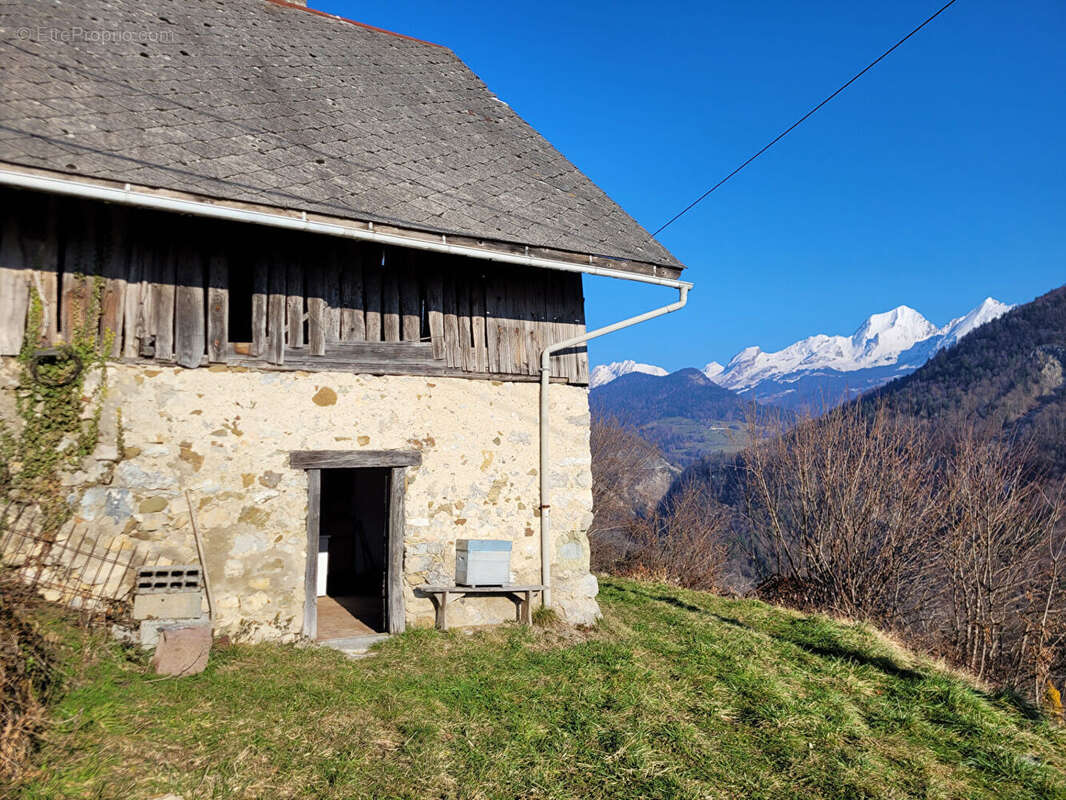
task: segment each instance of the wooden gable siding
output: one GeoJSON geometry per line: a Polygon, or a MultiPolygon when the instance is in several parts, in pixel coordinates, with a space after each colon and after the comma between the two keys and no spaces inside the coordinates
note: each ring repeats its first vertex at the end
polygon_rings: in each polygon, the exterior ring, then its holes
{"type": "MultiPolygon", "coordinates": [[[[192,368],[209,363],[267,364],[287,368],[528,377],[538,375],[542,348],[585,331],[581,275],[490,263],[429,253],[160,213],[13,190],[0,190],[4,211],[0,235],[0,355],[15,355],[22,345],[32,287],[42,299],[41,345],[69,341],[73,331],[84,325],[89,306],[99,304],[99,322],[93,335],[112,337],[112,357],[147,358],[192,368]],[[234,331],[236,302],[250,324],[234,331]]],[[[582,347],[553,356],[553,376],[578,384],[588,384],[587,351],[582,347]]]]}

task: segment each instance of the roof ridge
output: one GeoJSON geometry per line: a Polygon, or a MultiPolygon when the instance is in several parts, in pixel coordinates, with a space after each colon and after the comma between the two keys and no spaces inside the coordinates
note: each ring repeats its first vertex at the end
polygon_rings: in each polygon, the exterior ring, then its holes
{"type": "Polygon", "coordinates": [[[444,49],[449,49],[443,45],[385,29],[312,8],[285,0],[265,0],[275,5],[294,9],[310,13],[330,19],[334,19],[369,30],[420,43],[444,49]]]}

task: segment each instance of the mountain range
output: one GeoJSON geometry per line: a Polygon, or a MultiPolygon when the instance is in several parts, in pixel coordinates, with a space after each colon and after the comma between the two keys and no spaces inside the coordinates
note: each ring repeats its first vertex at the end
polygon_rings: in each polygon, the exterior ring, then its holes
{"type": "MultiPolygon", "coordinates": [[[[816,411],[877,388],[896,378],[912,373],[940,351],[953,345],[977,328],[1001,316],[1013,307],[989,297],[974,309],[939,328],[917,311],[905,305],[868,317],[851,336],[818,334],[801,340],[779,351],[766,352],[755,346],[743,349],[725,365],[712,361],[699,371],[711,382],[747,398],[792,410],[809,409],[816,411]]],[[[668,371],[654,365],[623,361],[594,367],[590,377],[591,388],[595,391],[628,374],[641,373],[650,376],[666,376],[668,371]]]]}

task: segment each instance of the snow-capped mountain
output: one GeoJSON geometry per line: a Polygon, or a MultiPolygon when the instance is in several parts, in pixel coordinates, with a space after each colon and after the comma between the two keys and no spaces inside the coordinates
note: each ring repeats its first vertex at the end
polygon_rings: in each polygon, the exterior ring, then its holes
{"type": "MultiPolygon", "coordinates": [[[[970,332],[1014,307],[988,297],[978,307],[938,328],[917,311],[905,305],[867,318],[851,336],[818,334],[799,341],[777,352],[764,352],[757,345],[743,349],[724,366],[712,361],[703,368],[702,373],[721,386],[762,401],[795,408],[807,405],[834,405],[845,397],[863,393],[916,370],[940,350],[953,345],[970,332]]],[[[601,386],[628,372],[638,371],[663,376],[667,371],[655,366],[625,361],[597,367],[593,370],[591,387],[601,386]]]]}
{"type": "Polygon", "coordinates": [[[1002,315],[1012,307],[988,297],[975,309],[939,328],[914,309],[904,306],[869,316],[850,337],[819,334],[802,340],[776,352],[765,352],[757,347],[746,348],[736,355],[715,380],[721,385],[742,393],[751,392],[764,399],[773,400],[801,386],[789,386],[807,378],[830,378],[840,375],[853,391],[861,392],[918,368],[940,349],[951,345],[979,326],[1002,315]]]}
{"type": "Polygon", "coordinates": [[[590,389],[606,384],[623,375],[636,372],[659,376],[663,376],[667,374],[666,370],[660,367],[636,362],[632,360],[614,362],[604,365],[599,365],[593,368],[590,375],[590,389]]]}

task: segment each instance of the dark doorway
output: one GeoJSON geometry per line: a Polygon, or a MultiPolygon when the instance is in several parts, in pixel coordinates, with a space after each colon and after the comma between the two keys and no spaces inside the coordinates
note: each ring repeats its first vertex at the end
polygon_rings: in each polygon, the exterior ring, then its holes
{"type": "Polygon", "coordinates": [[[321,470],[321,493],[317,595],[317,638],[321,640],[379,633],[386,631],[385,602],[387,587],[390,468],[340,468],[321,470]]]}

